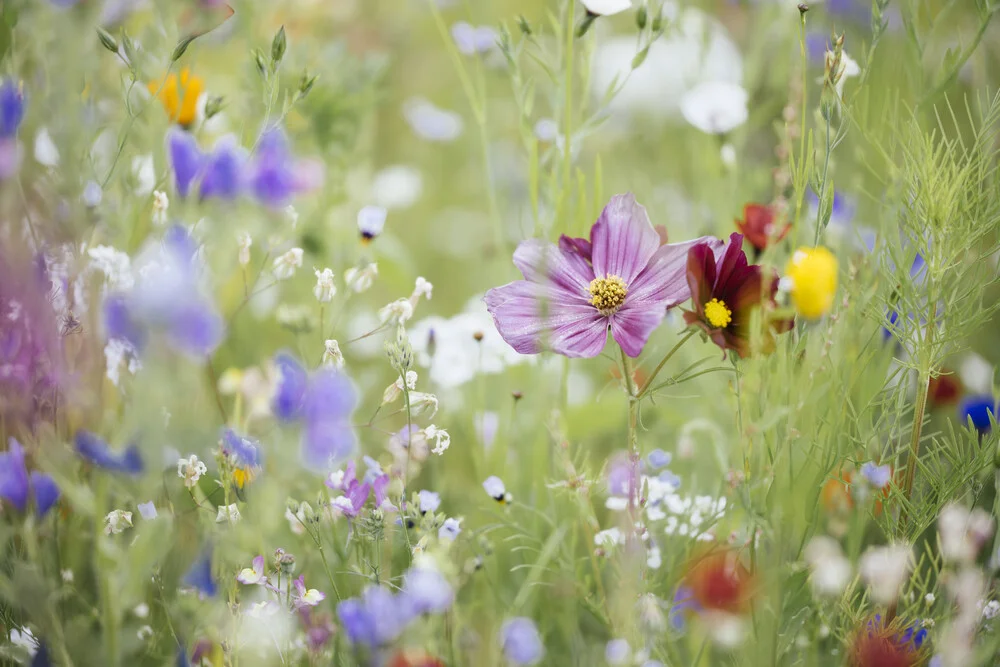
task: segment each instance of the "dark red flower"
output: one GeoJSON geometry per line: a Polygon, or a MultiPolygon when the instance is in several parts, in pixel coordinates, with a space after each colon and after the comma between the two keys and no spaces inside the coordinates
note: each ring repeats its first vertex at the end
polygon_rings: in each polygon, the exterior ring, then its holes
{"type": "Polygon", "coordinates": [[[926,646],[927,630],[915,625],[902,631],[898,628],[884,625],[880,615],[877,615],[854,635],[848,654],[851,667],[914,667],[926,658],[926,646]]]}
{"type": "Polygon", "coordinates": [[[425,653],[412,651],[407,652],[400,651],[394,655],[388,664],[388,667],[445,667],[442,661],[425,653]]]}
{"type": "MultiPolygon", "coordinates": [[[[701,327],[720,348],[735,350],[742,358],[750,354],[751,323],[753,310],[765,303],[772,308],[776,305],[774,299],[777,289],[777,274],[772,270],[765,277],[760,266],[749,264],[746,256],[742,249],[743,235],[734,232],[718,258],[708,243],[697,244],[688,253],[687,278],[695,310],[683,312],[686,322],[701,327]]],[[[781,333],[790,330],[794,324],[792,319],[770,320],[770,331],[781,333]]]]}
{"type": "Polygon", "coordinates": [[[931,405],[935,407],[953,405],[957,403],[962,393],[962,385],[952,373],[931,378],[928,387],[928,399],[931,405]]]}
{"type": "Polygon", "coordinates": [[[734,221],[738,232],[744,235],[751,245],[759,251],[766,249],[770,243],[779,241],[785,237],[791,228],[791,223],[786,224],[781,230],[775,230],[774,218],[776,213],[772,207],[765,205],[751,203],[744,205],[743,218],[734,221]]]}
{"type": "Polygon", "coordinates": [[[722,611],[734,614],[741,614],[749,609],[753,584],[752,576],[733,552],[715,552],[695,558],[689,566],[683,584],[690,593],[690,600],[698,609],[709,611],[722,611]]]}

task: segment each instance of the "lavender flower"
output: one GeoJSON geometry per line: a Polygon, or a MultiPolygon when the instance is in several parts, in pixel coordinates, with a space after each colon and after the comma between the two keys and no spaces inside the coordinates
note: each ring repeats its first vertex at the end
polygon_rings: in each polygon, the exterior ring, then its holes
{"type": "Polygon", "coordinates": [[[321,166],[314,162],[296,161],[291,154],[287,138],[281,129],[270,129],[263,135],[247,168],[247,183],[250,193],[260,202],[273,208],[282,208],[288,205],[294,195],[317,187],[321,180],[321,166]]]}
{"type": "Polygon", "coordinates": [[[447,518],[439,529],[438,536],[441,541],[454,541],[461,532],[461,519],[447,518]]]}
{"type": "Polygon", "coordinates": [[[0,180],[5,180],[16,173],[20,165],[22,151],[21,146],[17,138],[17,133],[24,116],[24,100],[23,93],[19,84],[11,80],[4,80],[0,85],[0,180]]]}
{"type": "Polygon", "coordinates": [[[167,135],[167,153],[173,170],[177,192],[182,197],[187,197],[196,184],[200,199],[205,200],[213,197],[229,201],[236,199],[242,192],[245,179],[246,151],[238,146],[234,136],[225,136],[217,142],[211,153],[203,153],[193,135],[178,128],[172,128],[167,135]]]}
{"type": "Polygon", "coordinates": [[[514,262],[526,278],[491,290],[486,294],[485,301],[500,334],[509,345],[522,354],[536,353],[547,347],[560,354],[571,357],[595,357],[603,350],[609,327],[612,335],[628,356],[638,356],[652,332],[662,321],[668,309],[690,298],[685,271],[688,250],[696,244],[705,243],[714,248],[722,246],[719,240],[706,237],[678,244],[662,244],[644,209],[630,193],[613,197],[591,229],[590,240],[561,237],[558,247],[536,239],[521,242],[514,254],[514,262]]]}
{"type": "Polygon", "coordinates": [[[143,461],[137,445],[132,444],[120,453],[112,451],[108,443],[100,437],[88,431],[78,430],[74,438],[74,442],[77,452],[82,458],[90,463],[106,470],[132,475],[140,475],[144,469],[143,461]]]}
{"type": "Polygon", "coordinates": [[[459,52],[466,55],[484,54],[496,49],[499,37],[497,31],[489,26],[474,26],[462,20],[452,25],[450,31],[459,52]]]}
{"type": "Polygon", "coordinates": [[[536,626],[530,618],[522,617],[515,617],[505,622],[500,631],[499,639],[507,659],[518,666],[533,665],[540,662],[545,653],[544,646],[536,626]]]}
{"type": "Polygon", "coordinates": [[[418,492],[419,509],[422,515],[423,514],[436,511],[440,505],[440,498],[439,494],[432,491],[422,490],[418,492]]]}
{"type": "Polygon", "coordinates": [[[373,586],[366,589],[360,597],[342,601],[336,608],[342,627],[351,643],[365,645],[372,648],[394,642],[414,617],[414,612],[405,595],[394,595],[386,588],[379,586],[373,586]]]}
{"type": "Polygon", "coordinates": [[[862,476],[875,488],[880,489],[884,488],[890,483],[892,475],[892,469],[890,465],[877,465],[873,462],[866,462],[861,467],[860,471],[862,476]]]}
{"type": "Polygon", "coordinates": [[[16,439],[10,437],[8,451],[0,454],[0,497],[9,502],[22,512],[26,510],[30,499],[33,495],[38,516],[43,517],[54,505],[58,499],[60,492],[54,480],[46,474],[35,471],[29,473],[26,467],[23,448],[16,439]]]}
{"type": "Polygon", "coordinates": [[[402,588],[403,593],[409,600],[415,613],[443,613],[450,608],[454,600],[454,590],[446,578],[436,568],[418,565],[410,568],[404,576],[402,588]]]}
{"type": "Polygon", "coordinates": [[[335,368],[323,367],[310,374],[288,353],[279,353],[275,358],[275,364],[281,374],[272,403],[274,413],[280,420],[288,422],[300,422],[303,426],[301,457],[304,465],[319,472],[323,472],[352,455],[356,446],[356,438],[349,419],[357,403],[356,391],[349,378],[335,368]]]}
{"type": "Polygon", "coordinates": [[[214,597],[217,593],[217,585],[212,576],[211,549],[207,547],[191,566],[183,578],[183,584],[198,591],[202,597],[214,597]]]}
{"type": "Polygon", "coordinates": [[[263,457],[261,451],[260,443],[253,439],[241,436],[231,429],[227,428],[223,430],[222,441],[223,450],[227,455],[231,455],[235,457],[238,464],[244,467],[259,467],[262,463],[263,457]]]}

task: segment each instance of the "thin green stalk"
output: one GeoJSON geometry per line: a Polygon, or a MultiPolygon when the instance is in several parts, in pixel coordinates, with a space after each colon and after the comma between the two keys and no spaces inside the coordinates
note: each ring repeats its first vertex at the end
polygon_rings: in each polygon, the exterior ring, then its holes
{"type": "MultiPolygon", "coordinates": [[[[563,193],[561,199],[567,206],[570,199],[571,185],[572,141],[572,86],[573,78],[574,40],[575,34],[573,22],[575,14],[575,0],[569,0],[567,10],[565,29],[565,81],[563,131],[565,137],[563,151],[563,193]]],[[[563,221],[564,229],[569,229],[568,211],[563,211],[567,214],[563,221]]]]}
{"type": "MultiPolygon", "coordinates": [[[[919,454],[919,446],[929,391],[929,373],[922,372],[919,379],[916,402],[914,410],[914,419],[911,434],[909,452],[903,488],[904,497],[909,501],[911,497],[916,471],[917,458],[919,454]]],[[[909,516],[906,504],[901,508],[900,525],[900,533],[905,532],[909,516]]]]}
{"type": "Polygon", "coordinates": [[[684,335],[666,355],[660,361],[644,384],[641,390],[638,391],[637,399],[641,399],[650,389],[652,383],[665,365],[685,342],[687,342],[697,331],[693,329],[689,329],[684,335]]]}

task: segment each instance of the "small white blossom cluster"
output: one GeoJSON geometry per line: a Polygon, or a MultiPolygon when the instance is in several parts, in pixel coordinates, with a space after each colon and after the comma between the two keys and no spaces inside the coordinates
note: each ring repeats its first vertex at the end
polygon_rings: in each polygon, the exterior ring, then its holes
{"type": "Polygon", "coordinates": [[[177,464],[178,476],[184,480],[184,486],[190,489],[196,486],[202,475],[207,472],[207,467],[196,455],[192,454],[186,459],[183,458],[179,459],[177,464]]]}
{"type": "Polygon", "coordinates": [[[429,301],[432,297],[433,285],[423,277],[418,277],[415,282],[415,287],[409,298],[397,300],[383,307],[379,312],[379,317],[382,323],[396,325],[403,324],[412,317],[421,297],[425,297],[429,301]]]}

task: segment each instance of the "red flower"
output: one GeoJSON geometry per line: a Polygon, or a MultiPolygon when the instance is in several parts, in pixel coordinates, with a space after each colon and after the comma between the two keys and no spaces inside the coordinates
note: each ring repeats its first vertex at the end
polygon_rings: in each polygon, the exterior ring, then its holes
{"type": "Polygon", "coordinates": [[[445,667],[443,662],[425,653],[412,651],[408,652],[400,651],[394,655],[388,664],[388,667],[445,667]]]}
{"type": "Polygon", "coordinates": [[[880,616],[876,615],[866,626],[858,630],[854,636],[848,655],[851,667],[916,667],[926,656],[926,644],[927,630],[914,626],[902,631],[897,627],[886,627],[880,616]]]}
{"type": "Polygon", "coordinates": [[[955,376],[951,374],[931,378],[928,387],[928,399],[932,406],[938,407],[952,405],[956,404],[962,393],[962,386],[955,376]]]}
{"type": "Polygon", "coordinates": [[[754,248],[762,252],[770,243],[782,240],[792,228],[790,222],[776,233],[774,223],[775,213],[773,207],[752,203],[744,205],[743,218],[734,221],[738,232],[744,235],[754,248]]]}
{"type": "Polygon", "coordinates": [[[692,561],[683,584],[690,592],[690,599],[703,611],[722,611],[738,615],[748,610],[753,583],[751,574],[739,561],[733,552],[717,552],[705,555],[692,561]]]}
{"type": "MultiPolygon", "coordinates": [[[[777,274],[773,270],[765,277],[760,266],[750,265],[742,248],[743,235],[734,233],[718,258],[708,243],[697,244],[688,253],[687,278],[695,310],[684,312],[685,322],[701,327],[720,348],[735,350],[742,358],[750,354],[751,323],[753,310],[764,303],[773,308],[775,304],[774,297],[777,291],[777,274]]],[[[778,334],[792,329],[793,320],[772,320],[769,328],[778,334]]]]}

